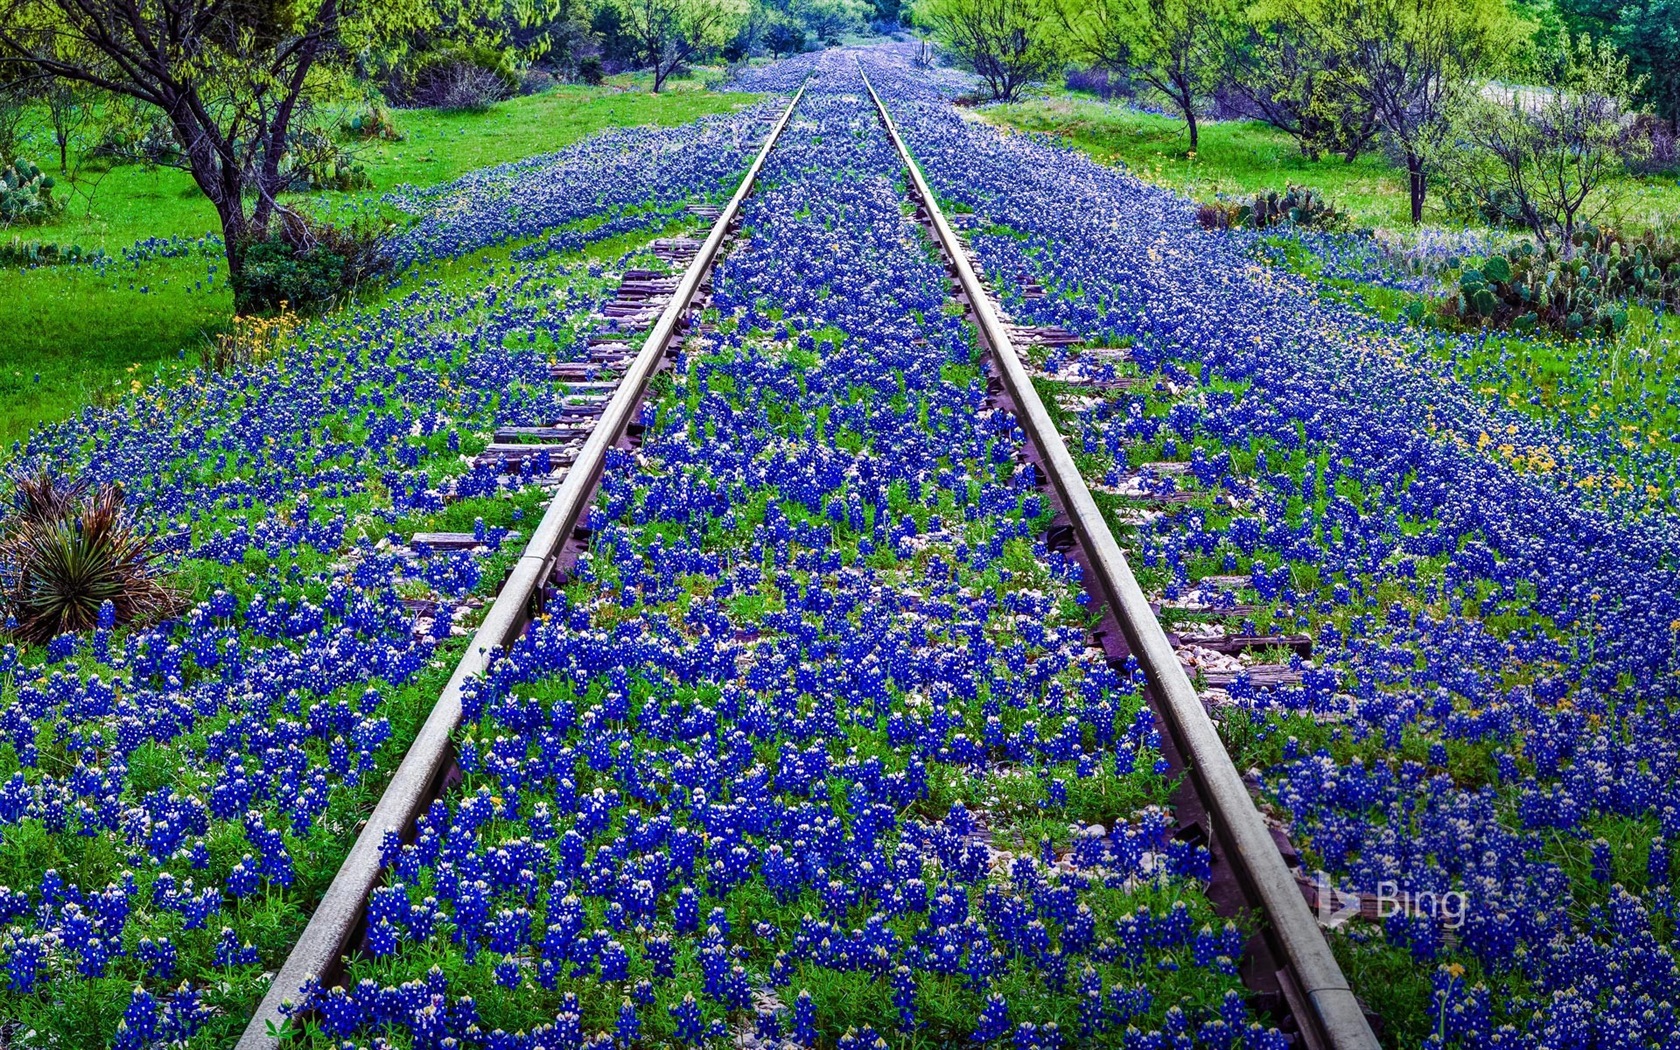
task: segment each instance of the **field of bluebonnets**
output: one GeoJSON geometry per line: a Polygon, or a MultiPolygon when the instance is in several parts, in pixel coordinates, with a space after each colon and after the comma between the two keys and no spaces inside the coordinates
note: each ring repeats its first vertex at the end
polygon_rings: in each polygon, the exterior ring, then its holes
{"type": "MultiPolygon", "coordinates": [[[[802,1046],[1280,1046],[1235,976],[1246,931],[1216,918],[1202,891],[1207,855],[1170,837],[1169,786],[1140,689],[1090,648],[1077,568],[1036,538],[1046,516],[1012,419],[987,409],[979,356],[927,239],[907,216],[900,168],[854,73],[860,57],[1011,312],[1130,352],[1128,389],[1084,399],[1068,354],[1038,352],[1044,390],[1170,629],[1190,631],[1218,603],[1247,605],[1249,626],[1315,636],[1301,684],[1206,691],[1230,748],[1314,868],[1347,890],[1463,893],[1463,923],[1430,913],[1338,926],[1331,941],[1390,1044],[1461,1048],[1663,1046],[1680,1039],[1671,850],[1680,839],[1674,698],[1677,544],[1669,515],[1626,479],[1639,467],[1613,428],[1563,433],[1455,375],[1453,337],[1325,302],[1313,282],[1259,262],[1243,237],[1198,226],[1193,204],[1035,137],[1003,134],[946,103],[955,86],[883,48],[805,56],[749,72],[743,90],[808,93],[744,212],[751,245],[719,266],[711,333],[650,394],[646,444],[611,461],[590,518],[591,548],[560,602],[471,694],[456,746],[465,780],[387,853],[388,868],[342,987],[299,989],[301,1041],[323,1047],[551,1047],[791,1041],[802,1046]],[[1144,462],[1186,460],[1189,501],[1159,512],[1125,497],[1144,462]],[[1208,575],[1249,580],[1216,597],[1208,575]]],[[[100,629],[5,653],[0,756],[0,1020],[21,1042],[51,1032],[61,1045],[227,1046],[243,1024],[445,678],[465,631],[546,498],[545,477],[469,466],[493,424],[543,421],[561,395],[546,366],[580,352],[591,307],[683,204],[729,191],[776,108],[776,102],[678,129],[624,131],[399,201],[420,219],[394,248],[406,283],[383,302],[313,321],[280,357],[250,369],[147,390],[36,434],[11,457],[122,483],[146,524],[166,536],[190,601],[180,616],[146,629],[100,629]],[[481,552],[416,551],[406,538],[428,529],[483,530],[481,552]]]]}

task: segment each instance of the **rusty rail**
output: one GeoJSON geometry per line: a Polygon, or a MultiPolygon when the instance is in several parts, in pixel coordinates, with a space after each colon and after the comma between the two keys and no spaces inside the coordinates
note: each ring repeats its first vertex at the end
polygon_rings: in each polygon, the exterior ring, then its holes
{"type": "Polygon", "coordinates": [[[437,794],[448,765],[452,736],[461,718],[463,685],[486,670],[496,653],[515,641],[531,620],[533,603],[550,577],[563,547],[574,533],[601,476],[607,451],[618,442],[668,347],[684,323],[691,304],[761,170],[805,91],[802,85],[774,126],[732,198],[718,215],[702,245],[585,442],[422,727],[239,1040],[237,1050],[273,1050],[278,1047],[285,1017],[282,1007],[296,996],[308,978],[328,975],[339,965],[381,871],[380,850],[386,831],[404,832],[437,794]]]}
{"type": "Polygon", "coordinates": [[[934,234],[949,261],[1007,390],[1018,408],[1020,425],[1042,455],[1046,472],[1096,577],[1094,582],[1152,687],[1156,709],[1185,762],[1190,781],[1211,819],[1247,897],[1265,917],[1265,935],[1285,970],[1279,974],[1284,994],[1311,1050],[1377,1050],[1379,1043],[1267,827],[1090,492],[952,227],[860,62],[858,70],[908,174],[912,189],[930,218],[934,234]]]}

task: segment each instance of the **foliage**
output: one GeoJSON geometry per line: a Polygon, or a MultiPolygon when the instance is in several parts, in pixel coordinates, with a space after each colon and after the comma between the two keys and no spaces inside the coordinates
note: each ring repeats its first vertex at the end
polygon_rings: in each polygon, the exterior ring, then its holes
{"type": "Polygon", "coordinates": [[[1326,53],[1333,57],[1337,88],[1373,114],[1391,149],[1401,157],[1407,169],[1413,223],[1421,222],[1430,173],[1428,161],[1446,134],[1447,110],[1494,61],[1501,44],[1518,32],[1501,0],[1301,0],[1297,16],[1320,28],[1326,53]]]}
{"type": "Polygon", "coordinates": [[[1484,217],[1497,216],[1530,229],[1544,244],[1558,246],[1566,258],[1571,252],[1577,227],[1595,222],[1614,202],[1614,180],[1625,172],[1632,161],[1649,152],[1649,139],[1641,137],[1627,113],[1640,82],[1628,76],[1629,61],[1606,42],[1582,37],[1572,41],[1566,35],[1562,42],[1562,68],[1554,86],[1534,91],[1512,89],[1500,98],[1489,89],[1468,90],[1452,109],[1449,137],[1442,146],[1439,164],[1456,191],[1468,197],[1484,217]]]}
{"type": "Polygon", "coordinates": [[[317,191],[328,190],[344,192],[371,188],[372,181],[363,164],[348,150],[334,141],[330,134],[320,128],[305,128],[290,136],[289,148],[280,160],[280,171],[291,175],[287,188],[293,191],[317,191]]]}
{"type": "Polygon", "coordinates": [[[743,0],[608,0],[617,10],[619,23],[626,38],[632,42],[635,59],[653,73],[653,90],[659,93],[668,78],[682,66],[723,46],[747,11],[743,0]]]}
{"type": "Polygon", "coordinates": [[[1199,146],[1198,111],[1221,77],[1238,30],[1238,4],[1230,0],[1063,0],[1058,9],[1074,53],[1092,64],[1127,74],[1154,89],[1182,114],[1188,128],[1189,148],[1193,153],[1199,146]]]}
{"type": "Polygon", "coordinates": [[[139,531],[127,511],[121,486],[108,483],[89,493],[81,483],[63,483],[44,470],[34,475],[14,478],[14,510],[0,538],[0,580],[4,581],[3,606],[10,631],[20,638],[39,644],[68,631],[153,619],[175,608],[177,598],[158,572],[149,538],[139,531]]]}
{"type": "Polygon", "coordinates": [[[19,157],[8,163],[0,157],[0,226],[36,224],[50,221],[64,208],[64,202],[53,195],[55,183],[52,177],[43,173],[37,165],[27,159],[19,157]]]}
{"type": "Polygon", "coordinates": [[[1613,336],[1628,326],[1628,302],[1671,308],[1680,307],[1680,244],[1649,236],[1631,241],[1611,230],[1576,230],[1566,252],[1544,242],[1538,249],[1527,242],[1461,272],[1457,289],[1440,299],[1442,314],[1465,324],[1484,324],[1523,332],[1544,328],[1571,337],[1591,335],[1613,336]]]}
{"type": "Polygon", "coordinates": [[[379,140],[399,143],[404,137],[396,126],[389,107],[380,99],[370,98],[364,107],[340,120],[340,126],[344,133],[359,140],[379,140]]]}
{"type": "Polygon", "coordinates": [[[287,212],[281,234],[248,246],[250,272],[247,280],[236,290],[235,307],[240,314],[262,313],[289,308],[307,312],[331,306],[369,279],[390,271],[391,261],[381,250],[381,242],[388,229],[372,220],[362,218],[345,225],[323,224],[299,212],[287,212]]]}
{"type": "Polygon", "coordinates": [[[1047,0],[920,0],[915,9],[916,22],[931,29],[942,45],[964,67],[972,70],[984,81],[990,98],[1006,102],[1015,100],[1025,84],[1043,79],[1060,65],[1062,58],[1062,39],[1047,0]]]}
{"type": "Polygon", "coordinates": [[[803,27],[793,21],[777,19],[765,30],[763,40],[765,48],[769,50],[773,56],[778,57],[803,51],[806,45],[805,33],[803,27]]]}
{"type": "Polygon", "coordinates": [[[1643,78],[1639,99],[1651,105],[1670,125],[1671,132],[1680,135],[1680,0],[1555,0],[1564,25],[1576,33],[1612,41],[1629,57],[1632,74],[1643,78]]]}
{"type": "Polygon", "coordinates": [[[1304,21],[1300,10],[1259,8],[1253,13],[1242,37],[1231,46],[1223,84],[1245,101],[1262,120],[1295,138],[1304,156],[1314,160],[1324,153],[1336,153],[1349,163],[1372,142],[1378,131],[1373,107],[1357,98],[1337,74],[1338,57],[1312,22],[1304,21]]]}
{"type": "Polygon", "coordinates": [[[1321,194],[1310,188],[1291,184],[1281,196],[1275,191],[1259,193],[1249,202],[1218,201],[1202,205],[1198,211],[1198,221],[1206,228],[1243,227],[1265,229],[1285,223],[1307,229],[1334,231],[1346,230],[1350,224],[1349,216],[1338,209],[1321,194]]]}

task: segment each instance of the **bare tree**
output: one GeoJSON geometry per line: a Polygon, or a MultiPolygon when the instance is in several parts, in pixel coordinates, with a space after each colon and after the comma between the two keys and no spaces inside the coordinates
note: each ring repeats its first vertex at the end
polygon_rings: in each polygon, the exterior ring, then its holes
{"type": "Polygon", "coordinates": [[[1053,12],[1043,0],[927,0],[915,10],[919,21],[931,28],[948,51],[984,79],[992,98],[1007,102],[1015,100],[1026,84],[1043,79],[1057,68],[1062,59],[1059,28],[1053,12]]]}
{"type": "Polygon", "coordinates": [[[70,83],[85,85],[154,106],[164,114],[182,151],[185,167],[218,211],[231,281],[238,292],[247,246],[267,235],[278,208],[277,196],[290,178],[282,169],[289,129],[305,103],[312,69],[335,49],[349,0],[313,0],[301,5],[278,0],[172,0],[163,3],[126,0],[0,0],[0,63],[70,83]]]}
{"type": "Polygon", "coordinates": [[[742,6],[733,0],[615,0],[625,33],[636,42],[638,57],[651,68],[654,78],[653,91],[660,91],[668,77],[684,64],[723,44],[731,34],[736,20],[743,12],[742,6]]]}
{"type": "Polygon", "coordinates": [[[1500,0],[1324,0],[1316,9],[1337,59],[1338,84],[1369,108],[1407,170],[1412,222],[1421,223],[1428,184],[1428,159],[1437,151],[1447,128],[1447,106],[1491,64],[1503,26],[1510,24],[1500,0]]]}
{"type": "Polygon", "coordinates": [[[1629,74],[1630,61],[1607,41],[1595,43],[1585,36],[1572,42],[1565,36],[1560,51],[1564,67],[1556,85],[1543,90],[1477,91],[1455,108],[1451,135],[1442,154],[1442,166],[1453,182],[1487,207],[1506,207],[1547,246],[1557,246],[1565,259],[1573,255],[1575,230],[1601,216],[1614,201],[1613,181],[1650,146],[1629,117],[1633,99],[1643,88],[1642,79],[1629,74]]]}

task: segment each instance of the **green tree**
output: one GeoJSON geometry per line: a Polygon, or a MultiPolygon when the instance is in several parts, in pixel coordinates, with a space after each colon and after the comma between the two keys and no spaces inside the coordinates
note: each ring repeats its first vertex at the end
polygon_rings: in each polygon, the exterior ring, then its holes
{"type": "Polygon", "coordinates": [[[1199,147],[1198,110],[1221,78],[1230,50],[1240,35],[1239,10],[1234,0],[1059,0],[1058,13],[1066,31],[1069,50],[1075,58],[1115,73],[1127,73],[1151,87],[1180,111],[1186,123],[1192,153],[1199,147]]]}
{"type": "Polygon", "coordinates": [[[914,11],[918,22],[931,29],[942,44],[959,62],[979,75],[986,84],[992,98],[1012,102],[1027,83],[1039,81],[1058,68],[1062,60],[1060,28],[1046,0],[921,0],[914,11]]]}
{"type": "Polygon", "coordinates": [[[1680,136],[1680,0],[1643,0],[1622,5],[1612,38],[1629,57],[1631,72],[1643,78],[1642,100],[1650,103],[1661,116],[1668,120],[1675,134],[1680,136]]]}
{"type": "Polygon", "coordinates": [[[1540,243],[1557,248],[1566,259],[1572,255],[1577,229],[1596,220],[1613,203],[1615,180],[1648,146],[1626,119],[1642,82],[1629,72],[1630,60],[1607,41],[1563,37],[1560,42],[1558,83],[1541,89],[1473,90],[1453,108],[1451,131],[1440,165],[1455,186],[1468,193],[1487,211],[1502,211],[1534,232],[1540,243]]]}
{"type": "Polygon", "coordinates": [[[1513,19],[1502,0],[1321,0],[1317,8],[1328,52],[1333,56],[1337,87],[1370,109],[1392,149],[1402,158],[1407,169],[1412,221],[1421,222],[1429,181],[1429,158],[1437,154],[1446,132],[1450,101],[1465,97],[1468,88],[1493,66],[1502,46],[1527,38],[1530,27],[1513,19]]]}
{"type": "MultiPolygon", "coordinates": [[[[321,80],[322,65],[340,52],[346,25],[364,14],[363,0],[173,0],[169,3],[122,0],[0,0],[0,65],[97,89],[156,108],[167,120],[194,181],[217,210],[224,237],[230,281],[240,290],[247,247],[267,236],[280,208],[278,197],[291,178],[282,166],[291,132],[321,80]]],[[[401,19],[407,0],[380,0],[386,19],[401,19]]]]}
{"type": "Polygon", "coordinates": [[[1337,153],[1350,162],[1374,140],[1378,131],[1374,110],[1351,92],[1337,73],[1338,55],[1329,47],[1313,11],[1295,3],[1259,4],[1250,10],[1242,39],[1231,48],[1223,82],[1259,114],[1260,119],[1295,138],[1303,154],[1314,161],[1325,152],[1337,153]]]}
{"type": "Polygon", "coordinates": [[[1575,35],[1587,35],[1599,40],[1612,40],[1630,59],[1630,72],[1645,79],[1639,101],[1649,104],[1680,134],[1680,0],[1555,0],[1557,12],[1566,28],[1575,35]]]}
{"type": "Polygon", "coordinates": [[[660,92],[666,79],[681,66],[723,46],[733,34],[737,21],[746,14],[745,4],[736,0],[612,0],[619,12],[624,33],[635,41],[637,60],[651,69],[654,78],[653,91],[660,92]]]}

